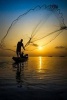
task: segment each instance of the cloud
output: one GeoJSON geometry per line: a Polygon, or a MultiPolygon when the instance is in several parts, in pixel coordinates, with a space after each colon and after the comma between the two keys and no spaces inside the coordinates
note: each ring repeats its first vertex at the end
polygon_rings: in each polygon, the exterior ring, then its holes
{"type": "Polygon", "coordinates": [[[66,49],[67,51],[67,47],[63,46],[57,46],[54,48],[59,49],[66,49]]]}

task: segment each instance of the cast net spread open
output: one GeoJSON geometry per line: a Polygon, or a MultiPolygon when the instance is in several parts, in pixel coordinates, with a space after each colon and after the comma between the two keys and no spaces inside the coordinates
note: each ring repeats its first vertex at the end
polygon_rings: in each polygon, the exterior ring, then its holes
{"type": "Polygon", "coordinates": [[[16,46],[17,42],[21,39],[23,39],[23,41],[25,48],[26,51],[30,51],[34,50],[38,48],[38,46],[44,46],[48,44],[52,41],[63,31],[67,29],[67,27],[65,25],[63,15],[57,5],[53,4],[54,5],[47,5],[37,6],[34,8],[29,10],[23,14],[19,15],[11,24],[8,29],[5,35],[2,39],[0,45],[0,49],[15,51],[16,51],[16,46]]]}

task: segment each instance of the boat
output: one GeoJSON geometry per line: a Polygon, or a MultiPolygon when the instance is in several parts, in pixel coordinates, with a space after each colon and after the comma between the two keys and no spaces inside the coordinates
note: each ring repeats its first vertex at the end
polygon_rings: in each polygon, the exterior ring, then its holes
{"type": "Polygon", "coordinates": [[[66,57],[62,55],[63,56],[58,56],[61,57],[66,57]]]}
{"type": "Polygon", "coordinates": [[[12,57],[12,58],[16,63],[20,62],[24,62],[28,60],[28,54],[23,55],[25,56],[19,57],[12,57]]]}

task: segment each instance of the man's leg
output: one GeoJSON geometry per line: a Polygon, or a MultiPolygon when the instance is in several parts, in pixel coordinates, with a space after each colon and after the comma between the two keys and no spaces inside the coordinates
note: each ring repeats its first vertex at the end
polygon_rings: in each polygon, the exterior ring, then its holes
{"type": "Polygon", "coordinates": [[[17,50],[16,55],[17,53],[17,57],[19,57],[19,52],[17,50]]]}

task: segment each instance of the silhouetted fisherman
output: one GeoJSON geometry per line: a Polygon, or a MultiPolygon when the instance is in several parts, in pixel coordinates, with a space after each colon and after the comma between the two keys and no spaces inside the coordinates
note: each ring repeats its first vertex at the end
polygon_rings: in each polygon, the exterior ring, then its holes
{"type": "Polygon", "coordinates": [[[22,42],[23,42],[23,39],[22,39],[17,43],[17,47],[16,52],[18,57],[20,57],[21,53],[21,48],[22,46],[25,51],[25,48],[22,42]]]}

